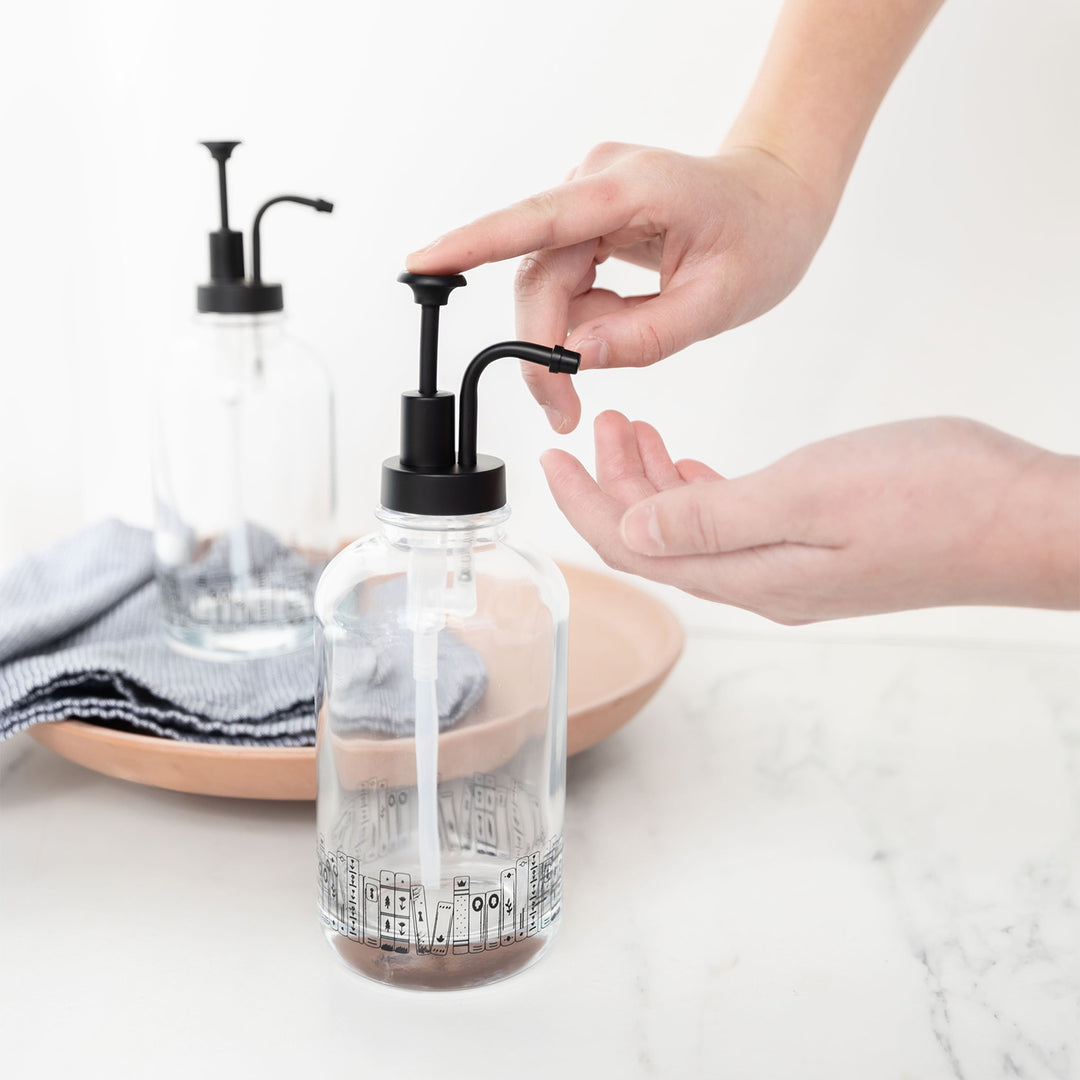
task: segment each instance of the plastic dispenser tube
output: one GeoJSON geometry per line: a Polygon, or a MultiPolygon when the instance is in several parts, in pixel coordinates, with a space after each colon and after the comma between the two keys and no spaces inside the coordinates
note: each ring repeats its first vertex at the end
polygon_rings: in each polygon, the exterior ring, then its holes
{"type": "MultiPolygon", "coordinates": [[[[252,569],[252,561],[248,541],[247,526],[243,504],[242,457],[242,391],[239,386],[229,402],[230,419],[228,437],[229,462],[225,463],[228,485],[227,494],[230,523],[228,527],[228,561],[233,590],[244,597],[249,587],[252,569]]],[[[236,375],[238,383],[242,382],[247,373],[237,370],[236,375]]]]}
{"type": "Polygon", "coordinates": [[[413,635],[413,675],[415,686],[415,752],[417,779],[419,861],[423,886],[437,890],[441,883],[441,860],[438,821],[438,753],[439,719],[437,693],[439,633],[445,625],[445,605],[447,562],[445,549],[415,548],[410,552],[406,576],[406,621],[413,635]]]}

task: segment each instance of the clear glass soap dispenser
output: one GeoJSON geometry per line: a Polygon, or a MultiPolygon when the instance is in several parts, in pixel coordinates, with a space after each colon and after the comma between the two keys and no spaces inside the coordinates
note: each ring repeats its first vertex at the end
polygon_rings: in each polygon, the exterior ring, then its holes
{"type": "Polygon", "coordinates": [[[503,979],[536,961],[552,941],[561,913],[566,741],[568,592],[551,559],[508,540],[504,464],[497,458],[476,454],[477,381],[494,359],[516,357],[567,373],[576,373],[580,356],[564,349],[511,341],[489,347],[472,360],[461,383],[459,451],[454,453],[455,395],[436,391],[438,311],[465,278],[404,275],[423,311],[420,388],[402,397],[401,454],[384,462],[378,532],[352,543],[329,564],[316,591],[318,824],[317,892],[320,918],[331,946],[351,968],[375,980],[416,989],[461,988],[503,979]]]}
{"type": "Polygon", "coordinates": [[[229,228],[226,163],[238,142],[204,142],[218,165],[221,228],[210,234],[211,282],[198,288],[195,328],[159,371],[156,388],[155,503],[155,553],[164,627],[173,644],[213,656],[264,656],[303,647],[311,640],[314,585],[333,551],[335,502],[333,399],[329,374],[310,349],[285,333],[282,286],[262,281],[260,230],[265,210],[280,202],[295,202],[329,213],[332,203],[288,194],[268,200],[256,214],[252,231],[252,278],[245,279],[243,233],[229,228]]]}

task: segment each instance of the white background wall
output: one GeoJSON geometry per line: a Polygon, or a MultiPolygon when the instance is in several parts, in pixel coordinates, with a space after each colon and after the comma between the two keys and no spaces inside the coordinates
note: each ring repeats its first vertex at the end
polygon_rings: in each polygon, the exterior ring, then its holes
{"type": "MultiPolygon", "coordinates": [[[[348,534],[367,530],[381,459],[396,448],[397,394],[413,381],[418,319],[406,290],[393,281],[406,253],[447,228],[555,182],[598,140],[617,139],[708,153],[721,138],[750,84],[779,4],[760,0],[693,2],[400,3],[71,0],[9,9],[0,53],[4,117],[0,278],[6,327],[0,388],[0,563],[107,513],[146,522],[149,510],[145,398],[150,371],[193,310],[194,284],[205,277],[205,233],[215,225],[215,173],[198,139],[242,138],[231,168],[234,219],[247,223],[259,201],[282,190],[326,196],[338,204],[332,217],[284,207],[266,220],[265,272],[285,284],[292,329],[328,357],[338,388],[342,529],[348,534]]],[[[767,317],[647,371],[590,373],[579,381],[587,418],[609,406],[654,422],[679,455],[700,457],[730,475],[756,468],[803,443],[851,428],[915,415],[968,414],[1055,449],[1078,452],[1080,309],[1080,8],[1074,0],[950,0],[894,87],[871,133],[830,236],[800,290],[767,317]]],[[[535,459],[554,440],[509,363],[484,375],[480,446],[507,459],[517,533],[579,562],[597,561],[554,509],[535,459]]],[[[857,620],[824,628],[831,633],[899,633],[1077,640],[1077,615],[956,609],[857,620]]],[[[512,334],[512,265],[476,270],[444,319],[444,385],[450,387],[477,348],[512,334]]],[[[768,627],[758,618],[684,598],[677,603],[688,622],[748,633],[768,627]]],[[[611,266],[602,280],[648,288],[641,271],[611,266]]],[[[591,462],[590,424],[561,443],[591,462]]]]}

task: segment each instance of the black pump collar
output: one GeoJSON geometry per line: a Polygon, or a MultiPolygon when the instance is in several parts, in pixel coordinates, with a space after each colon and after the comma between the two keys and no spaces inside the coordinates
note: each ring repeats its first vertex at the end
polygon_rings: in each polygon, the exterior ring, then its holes
{"type": "Polygon", "coordinates": [[[397,279],[410,286],[423,312],[420,353],[420,389],[402,394],[400,454],[383,462],[381,504],[389,510],[428,516],[459,516],[490,512],[506,504],[505,464],[497,457],[476,454],[477,386],[481,372],[495,359],[513,357],[547,366],[551,372],[574,374],[579,369],[580,355],[558,346],[546,347],[526,342],[504,342],[489,347],[477,355],[466,369],[461,388],[457,455],[454,450],[455,400],[452,394],[437,391],[438,309],[446,304],[451,292],[467,283],[463,277],[403,274],[397,279]]]}
{"type": "Polygon", "coordinates": [[[480,454],[475,467],[465,470],[453,463],[446,471],[423,471],[402,465],[400,457],[387,458],[382,467],[381,504],[388,509],[406,513],[429,516],[458,516],[484,513],[501,508],[506,504],[505,464],[500,458],[480,454]]]}

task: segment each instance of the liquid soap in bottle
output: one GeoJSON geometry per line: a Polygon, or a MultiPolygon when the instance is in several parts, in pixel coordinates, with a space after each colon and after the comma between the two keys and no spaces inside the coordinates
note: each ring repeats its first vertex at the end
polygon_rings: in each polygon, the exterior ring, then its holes
{"type": "Polygon", "coordinates": [[[379,531],[357,541],[332,559],[316,590],[318,821],[317,889],[320,918],[331,946],[351,968],[374,980],[416,989],[460,988],[500,980],[532,964],[550,945],[561,914],[567,701],[567,588],[550,559],[508,540],[504,462],[476,452],[477,382],[488,363],[513,356],[566,373],[576,373],[581,357],[560,347],[510,341],[486,348],[469,363],[461,385],[458,448],[454,449],[455,397],[437,389],[438,312],[465,278],[403,274],[422,310],[419,389],[402,395],[400,455],[383,463],[379,531]]]}
{"type": "Polygon", "coordinates": [[[237,142],[204,142],[217,164],[221,226],[210,234],[210,283],[198,287],[194,332],[160,370],[156,388],[155,503],[156,569],[166,635],[180,648],[221,657],[266,656],[302,647],[311,640],[313,588],[333,549],[335,501],[333,400],[328,373],[311,350],[285,333],[282,285],[262,281],[261,224],[268,208],[286,201],[329,212],[330,202],[293,195],[273,197],[256,212],[251,236],[252,276],[245,277],[243,233],[230,228],[225,166],[237,142]]]}

